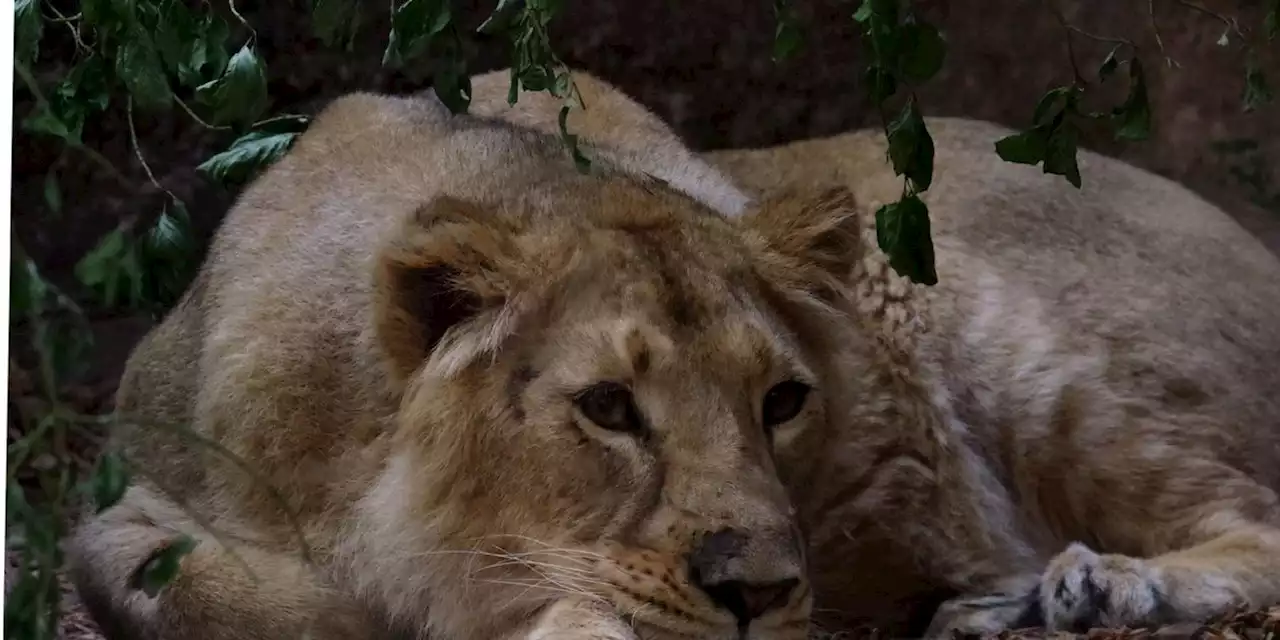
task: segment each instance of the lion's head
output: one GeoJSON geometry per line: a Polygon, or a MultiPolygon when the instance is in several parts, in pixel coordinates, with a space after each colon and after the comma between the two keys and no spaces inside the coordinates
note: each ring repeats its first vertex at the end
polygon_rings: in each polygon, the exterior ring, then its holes
{"type": "Polygon", "coordinates": [[[361,503],[363,554],[379,566],[359,572],[377,583],[365,585],[400,612],[431,602],[431,618],[445,638],[479,637],[563,598],[581,598],[610,605],[645,638],[804,638],[812,596],[806,579],[804,543],[774,460],[802,434],[824,423],[823,344],[798,328],[824,312],[855,257],[856,212],[846,191],[765,204],[742,218],[727,219],[659,184],[615,175],[570,178],[495,204],[439,196],[410,216],[378,256],[374,326],[390,376],[402,394],[391,459],[376,487],[361,503]]]}

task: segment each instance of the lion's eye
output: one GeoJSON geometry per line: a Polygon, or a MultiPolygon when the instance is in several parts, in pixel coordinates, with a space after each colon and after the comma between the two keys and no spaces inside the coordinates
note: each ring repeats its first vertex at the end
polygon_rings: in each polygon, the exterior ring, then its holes
{"type": "Polygon", "coordinates": [[[574,400],[583,415],[600,427],[609,430],[625,432],[638,432],[643,428],[639,412],[634,403],[631,392],[622,384],[611,382],[604,382],[592,386],[577,394],[574,400]]]}
{"type": "Polygon", "coordinates": [[[771,388],[765,395],[762,414],[765,427],[773,427],[791,420],[797,416],[803,408],[805,401],[810,390],[809,386],[796,380],[789,380],[780,383],[771,388]]]}

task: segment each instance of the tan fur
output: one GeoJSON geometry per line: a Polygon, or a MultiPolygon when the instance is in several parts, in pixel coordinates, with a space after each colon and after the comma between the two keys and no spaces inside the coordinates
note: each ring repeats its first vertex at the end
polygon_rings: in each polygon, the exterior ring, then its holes
{"type": "MultiPolygon", "coordinates": [[[[808,474],[788,479],[803,520],[809,521],[810,552],[815,562],[816,622],[838,628],[862,616],[881,623],[894,600],[942,586],[960,593],[935,618],[933,630],[996,631],[1028,612],[1026,596],[1038,598],[1049,627],[1144,625],[1205,618],[1236,604],[1259,606],[1280,601],[1280,369],[1280,262],[1224,213],[1175,184],[1115,160],[1082,152],[1083,191],[1034,168],[1002,162],[992,144],[1010,131],[987,123],[937,118],[929,123],[937,146],[937,174],[926,200],[932,209],[940,285],[918,289],[873,269],[855,279],[857,316],[881,341],[919,393],[895,392],[870,369],[865,381],[847,388],[853,412],[837,434],[813,435],[830,454],[808,474]],[[878,568],[906,556],[919,568],[913,581],[900,571],[885,581],[878,568]],[[911,428],[886,429],[885,413],[917,412],[911,428]]],[[[709,159],[757,194],[846,185],[867,213],[899,196],[902,182],[887,168],[882,134],[866,131],[761,150],[712,153],[709,159]]]]}
{"type": "Polygon", "coordinates": [[[978,122],[935,120],[939,171],[931,193],[941,285],[919,290],[892,273],[875,247],[871,211],[898,192],[878,135],[859,133],[768,150],[716,153],[699,162],[653,114],[601,82],[579,73],[588,110],[570,120],[598,172],[581,177],[551,134],[559,105],[525,93],[515,109],[505,108],[505,72],[475,79],[475,113],[517,124],[448,115],[434,99],[349,96],[328,107],[290,154],[247,191],[220,230],[202,274],[179,306],[133,353],[118,397],[123,413],[141,423],[116,438],[146,476],[121,503],[84,523],[69,545],[78,587],[120,637],[227,638],[436,636],[442,638],[739,638],[734,618],[691,583],[687,559],[699,540],[724,527],[747,532],[732,566],[742,577],[768,581],[809,571],[787,600],[750,625],[749,640],[804,638],[810,609],[819,634],[871,623],[904,633],[912,610],[949,595],[930,632],[1005,628],[1038,602],[1050,624],[1150,622],[1207,615],[1231,603],[1280,600],[1275,492],[1280,480],[1279,263],[1221,213],[1179,187],[1120,163],[1084,154],[1085,191],[996,159],[989,146],[1004,131],[978,122]],[[629,382],[652,433],[640,438],[600,429],[575,412],[565,394],[605,379],[629,382]],[[151,601],[128,578],[158,547],[181,531],[201,541],[176,582],[151,601]],[[764,391],[787,376],[816,383],[803,412],[766,439],[757,418],[764,391]],[[164,423],[175,423],[247,460],[252,474],[164,423]],[[313,563],[301,560],[293,525],[305,532],[313,563]],[[809,543],[801,559],[790,542],[797,525],[809,543]]]}

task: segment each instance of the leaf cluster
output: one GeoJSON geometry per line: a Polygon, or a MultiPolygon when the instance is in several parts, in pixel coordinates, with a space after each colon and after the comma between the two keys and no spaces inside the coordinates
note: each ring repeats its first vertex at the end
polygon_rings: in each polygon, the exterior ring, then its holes
{"type": "Polygon", "coordinates": [[[876,213],[877,241],[895,270],[915,282],[928,285],[936,284],[937,276],[927,203],[919,196],[932,185],[934,166],[934,144],[912,87],[929,80],[942,70],[946,53],[946,42],[940,31],[912,11],[911,4],[892,0],[864,0],[852,17],[862,28],[864,48],[869,61],[865,78],[870,95],[880,108],[887,138],[889,159],[895,174],[904,177],[903,194],[898,201],[881,206],[876,213]],[[891,120],[884,116],[884,104],[905,88],[906,102],[891,120]]]}

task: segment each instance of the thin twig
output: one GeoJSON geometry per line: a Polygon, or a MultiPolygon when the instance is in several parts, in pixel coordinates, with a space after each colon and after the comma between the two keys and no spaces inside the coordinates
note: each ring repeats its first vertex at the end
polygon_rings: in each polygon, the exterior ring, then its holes
{"type": "Polygon", "coordinates": [[[1236,19],[1224,15],[1214,11],[1198,3],[1188,0],[1176,0],[1177,4],[1194,10],[1211,17],[1222,23],[1229,29],[1235,33],[1242,41],[1247,41],[1247,37],[1240,27],[1236,19]]]}
{"type": "Polygon", "coordinates": [[[46,3],[46,6],[58,17],[54,18],[43,17],[45,19],[54,22],[65,24],[70,31],[75,42],[80,50],[91,51],[90,47],[81,39],[78,26],[74,23],[82,17],[81,11],[69,17],[60,12],[56,7],[51,4],[46,3]]]}
{"type": "Polygon", "coordinates": [[[157,180],[142,151],[136,130],[133,114],[133,100],[131,96],[127,99],[127,122],[129,130],[131,144],[133,148],[135,156],[138,160],[152,185],[168,194],[173,200],[177,200],[176,196],[168,189],[157,180]]]}
{"type": "Polygon", "coordinates": [[[243,26],[244,26],[250,31],[252,39],[256,41],[257,33],[239,11],[234,0],[228,0],[228,5],[231,12],[243,26]]]}
{"type": "Polygon", "coordinates": [[[192,119],[200,125],[208,129],[215,130],[228,130],[232,127],[224,125],[214,125],[207,122],[197,115],[185,101],[175,95],[173,99],[192,119]]]}
{"type": "Polygon", "coordinates": [[[1108,43],[1127,46],[1135,50],[1138,48],[1134,42],[1128,39],[1120,37],[1112,37],[1099,35],[1085,30],[1074,25],[1063,22],[1063,26],[1070,31],[1092,40],[1104,43],[1108,43]]]}
{"type": "Polygon", "coordinates": [[[1058,8],[1053,4],[1052,0],[1046,0],[1045,4],[1049,8],[1050,12],[1055,18],[1062,29],[1064,29],[1066,54],[1071,67],[1075,84],[1080,85],[1088,84],[1080,70],[1075,56],[1074,43],[1072,35],[1074,31],[1072,27],[1058,8]]]}
{"type": "Polygon", "coordinates": [[[1148,11],[1150,24],[1156,43],[1157,47],[1165,61],[1167,66],[1171,68],[1180,68],[1180,64],[1175,60],[1167,55],[1161,31],[1155,15],[1154,0],[1148,0],[1148,11]]]}

